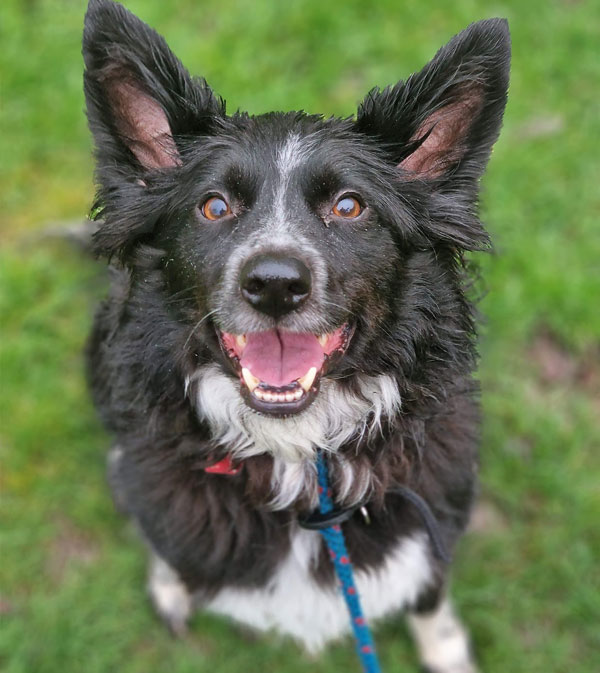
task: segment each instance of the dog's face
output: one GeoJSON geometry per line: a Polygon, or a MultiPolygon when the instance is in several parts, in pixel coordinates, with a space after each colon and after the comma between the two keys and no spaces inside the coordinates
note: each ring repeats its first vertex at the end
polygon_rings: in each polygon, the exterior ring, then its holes
{"type": "Polygon", "coordinates": [[[179,217],[164,228],[161,244],[175,262],[167,267],[173,291],[193,286],[198,304],[198,319],[208,314],[207,327],[214,327],[226,366],[240,379],[240,391],[246,403],[258,412],[288,416],[304,410],[317,397],[321,376],[340,374],[345,352],[352,347],[354,352],[366,346],[364,339],[388,319],[385,296],[392,292],[400,262],[400,249],[395,243],[404,219],[410,221],[410,213],[398,198],[393,197],[393,176],[376,149],[349,128],[349,123],[282,115],[229,120],[226,134],[196,141],[186,157],[185,183],[191,186],[179,217]],[[375,165],[380,169],[371,176],[368,167],[375,165]]]}
{"type": "Polygon", "coordinates": [[[239,392],[245,404],[262,414],[289,417],[304,411],[318,396],[322,377],[344,380],[392,372],[395,379],[418,377],[426,359],[445,356],[422,346],[435,330],[470,330],[470,316],[458,317],[463,308],[457,270],[462,250],[484,247],[488,240],[476,216],[477,183],[499,131],[506,95],[508,71],[508,33],[503,21],[493,20],[472,25],[445,47],[423,71],[389,89],[369,93],[354,119],[325,119],[300,113],[229,116],[205,82],[191,78],[158,35],[114,2],[93,0],[87,16],[84,41],[85,83],[90,125],[96,137],[100,194],[105,221],[95,239],[99,250],[120,257],[135,270],[142,244],[162,251],[160,264],[166,302],[174,322],[188,326],[188,340],[200,360],[216,362],[239,382],[239,392]]]}

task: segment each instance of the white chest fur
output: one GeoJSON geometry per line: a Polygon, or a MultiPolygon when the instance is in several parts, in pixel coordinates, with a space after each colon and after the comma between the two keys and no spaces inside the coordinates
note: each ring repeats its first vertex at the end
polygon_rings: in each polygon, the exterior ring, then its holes
{"type": "MultiPolygon", "coordinates": [[[[212,612],[229,616],[237,621],[262,631],[273,630],[291,636],[302,643],[309,652],[316,652],[329,641],[344,635],[350,630],[349,620],[344,600],[337,588],[325,589],[319,586],[311,575],[310,568],[321,543],[321,538],[318,532],[299,530],[293,534],[291,552],[278,568],[268,586],[261,589],[223,589],[204,608],[212,612]]],[[[433,578],[428,556],[426,538],[422,533],[403,540],[393,551],[379,570],[367,573],[357,573],[355,577],[365,615],[370,620],[383,617],[412,603],[433,578]]]]}

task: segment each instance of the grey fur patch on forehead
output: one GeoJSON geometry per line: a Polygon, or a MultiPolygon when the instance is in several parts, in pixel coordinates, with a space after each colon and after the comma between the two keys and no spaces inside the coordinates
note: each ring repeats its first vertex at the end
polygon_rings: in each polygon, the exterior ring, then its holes
{"type": "Polygon", "coordinates": [[[292,171],[303,163],[314,149],[314,141],[311,136],[305,136],[301,137],[299,133],[295,132],[291,132],[283,143],[277,149],[276,163],[281,179],[288,179],[292,171]]]}
{"type": "Polygon", "coordinates": [[[283,143],[278,147],[276,157],[276,165],[278,173],[278,179],[275,186],[271,220],[271,226],[280,230],[287,229],[287,222],[289,218],[285,208],[286,196],[290,183],[290,179],[293,171],[306,162],[308,158],[315,149],[314,139],[309,136],[302,136],[298,133],[292,131],[283,143]]]}

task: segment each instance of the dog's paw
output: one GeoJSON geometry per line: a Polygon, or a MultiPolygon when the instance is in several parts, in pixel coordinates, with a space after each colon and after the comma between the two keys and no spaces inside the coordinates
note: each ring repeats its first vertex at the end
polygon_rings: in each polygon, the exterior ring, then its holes
{"type": "Polygon", "coordinates": [[[156,612],[172,634],[177,637],[184,637],[187,632],[187,622],[192,613],[193,605],[192,597],[174,570],[162,559],[155,555],[151,561],[148,584],[148,591],[156,612]]]}
{"type": "Polygon", "coordinates": [[[424,615],[415,615],[409,616],[409,625],[418,646],[423,673],[478,673],[478,669],[473,660],[467,632],[454,612],[448,600],[444,600],[434,612],[424,615]]]}

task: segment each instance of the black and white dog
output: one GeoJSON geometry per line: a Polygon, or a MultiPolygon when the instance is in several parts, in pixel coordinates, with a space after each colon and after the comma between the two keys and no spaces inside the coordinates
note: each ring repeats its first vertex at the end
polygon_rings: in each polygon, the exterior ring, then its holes
{"type": "Polygon", "coordinates": [[[495,19],[475,23],[450,41],[422,71],[391,87],[369,92],[354,119],[325,118],[300,112],[226,115],[225,105],[202,79],[191,78],[158,34],[111,0],[90,0],[83,42],[88,118],[96,144],[99,228],[94,237],[96,252],[113,259],[111,292],[99,311],[89,346],[89,372],[95,403],[116,441],[108,463],[116,500],[137,523],[151,550],[149,590],[160,615],[179,633],[196,605],[262,630],[277,629],[315,651],[349,630],[347,614],[319,533],[300,529],[297,518],[318,506],[315,454],[321,448],[328,456],[334,499],[342,507],[365,505],[369,519],[357,512],[344,526],[366,616],[375,619],[407,609],[424,665],[439,673],[474,672],[466,635],[446,598],[446,569],[435,556],[417,511],[391,489],[400,484],[420,493],[435,513],[445,545],[451,549],[467,523],[477,471],[477,407],[471,375],[476,362],[473,306],[465,295],[469,280],[463,252],[487,248],[488,238],[477,215],[478,183],[500,129],[507,94],[510,44],[506,21],[495,19]]]}

